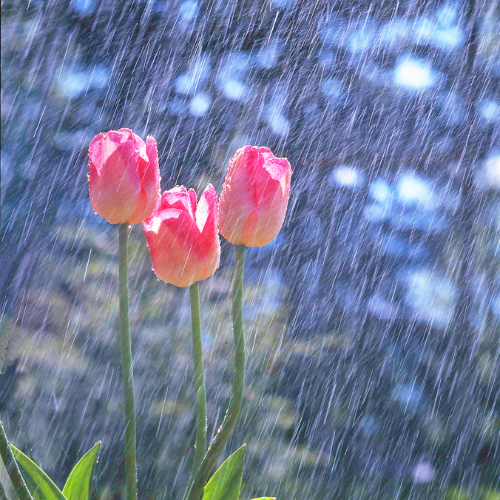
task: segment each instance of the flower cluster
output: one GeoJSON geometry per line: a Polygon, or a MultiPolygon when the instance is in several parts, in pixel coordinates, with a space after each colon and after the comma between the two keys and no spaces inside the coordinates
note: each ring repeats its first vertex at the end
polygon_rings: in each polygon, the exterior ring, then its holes
{"type": "Polygon", "coordinates": [[[243,278],[246,247],[261,247],[271,242],[278,234],[283,224],[287,209],[292,171],[288,159],[275,157],[266,147],[246,146],[238,150],[231,160],[219,200],[215,189],[210,183],[198,199],[195,191],[178,185],[160,194],[160,178],[156,140],[149,135],[145,142],[128,128],[97,135],[89,146],[89,178],[90,198],[95,211],[111,223],[119,224],[119,270],[120,324],[124,399],[126,500],[137,500],[136,433],[132,358],[128,309],[128,286],[127,241],[129,224],[142,223],[154,270],[159,279],[176,286],[190,288],[194,378],[196,397],[196,438],[191,477],[183,500],[213,499],[212,491],[219,491],[217,498],[228,498],[233,484],[240,484],[243,467],[244,446],[236,452],[210,477],[219,457],[237,422],[243,398],[246,360],[243,321],[243,278]],[[234,370],[231,399],[223,421],[207,448],[207,415],[201,331],[201,318],[198,282],[211,276],[219,266],[221,249],[218,230],[235,248],[232,301],[234,349],[234,370]],[[232,470],[234,477],[228,480],[226,468],[232,470]]]}
{"type": "MultiPolygon", "coordinates": [[[[219,202],[215,188],[209,184],[198,200],[195,190],[176,186],[160,195],[160,175],[156,140],[151,135],[144,141],[128,128],[97,135],[89,145],[89,180],[90,200],[95,211],[110,223],[119,224],[119,275],[120,339],[125,428],[124,438],[125,496],[127,500],[137,500],[136,421],[129,311],[128,272],[128,230],[130,224],[142,223],[153,264],[153,269],[159,279],[176,286],[190,288],[194,381],[196,396],[196,431],[192,472],[182,500],[213,500],[239,497],[243,470],[245,445],[239,448],[213,473],[218,459],[236,424],[243,400],[246,358],[243,319],[243,281],[246,246],[262,247],[274,239],[282,227],[286,213],[292,172],[287,158],[276,158],[268,148],[248,146],[239,149],[231,160],[219,202]],[[201,328],[201,313],[198,282],[211,276],[219,266],[220,254],[219,226],[222,235],[235,246],[232,302],[234,365],[231,399],[222,422],[207,447],[207,411],[201,328]]],[[[0,420],[0,455],[19,498],[23,500],[38,498],[36,492],[44,492],[43,498],[76,499],[88,496],[100,446],[100,441],[80,459],[70,474],[62,492],[31,459],[9,443],[0,420]]]]}
{"type": "Polygon", "coordinates": [[[264,147],[246,146],[238,150],[231,160],[219,200],[214,188],[210,183],[198,201],[195,191],[181,186],[176,186],[160,195],[160,180],[156,140],[149,135],[145,142],[128,128],[99,134],[89,145],[89,176],[90,198],[95,211],[110,223],[142,223],[153,262],[153,268],[158,278],[179,287],[187,287],[212,275],[219,265],[220,253],[219,231],[231,244],[252,247],[262,247],[274,239],[282,227],[287,209],[292,171],[288,159],[275,157],[270,150],[264,147]]]}

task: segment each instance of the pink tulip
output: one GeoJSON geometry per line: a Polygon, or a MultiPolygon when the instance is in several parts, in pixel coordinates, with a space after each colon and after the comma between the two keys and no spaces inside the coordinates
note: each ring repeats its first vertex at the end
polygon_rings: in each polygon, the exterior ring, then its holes
{"type": "Polygon", "coordinates": [[[287,209],[292,171],[289,162],[286,158],[276,158],[270,150],[264,147],[245,146],[239,149],[229,163],[229,170],[224,183],[219,204],[219,225],[221,234],[234,245],[243,245],[251,247],[261,247],[271,242],[278,234],[283,224],[287,209]]]}
{"type": "Polygon", "coordinates": [[[109,222],[116,224],[126,223],[133,224],[143,222],[148,218],[155,206],[160,194],[160,177],[158,164],[157,143],[152,136],[147,136],[146,143],[129,129],[124,128],[117,131],[111,131],[97,135],[89,145],[89,185],[91,202],[95,211],[109,222]]]}
{"type": "Polygon", "coordinates": [[[153,264],[153,269],[159,279],[179,287],[187,287],[212,275],[218,267],[220,258],[220,244],[217,226],[217,194],[213,186],[209,184],[201,196],[198,203],[194,189],[187,190],[184,186],[177,186],[170,190],[163,193],[157,206],[150,217],[143,225],[153,264]]]}

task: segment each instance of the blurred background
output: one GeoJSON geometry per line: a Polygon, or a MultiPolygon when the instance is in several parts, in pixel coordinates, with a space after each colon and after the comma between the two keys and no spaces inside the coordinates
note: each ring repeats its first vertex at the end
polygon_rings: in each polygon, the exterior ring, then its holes
{"type": "MultiPolygon", "coordinates": [[[[123,485],[123,424],[118,334],[117,229],[94,214],[88,198],[87,145],[98,132],[125,127],[158,140],[163,191],[179,183],[201,190],[211,181],[219,192],[230,158],[243,144],[263,145],[290,159],[294,172],[288,214],[282,233],[270,246],[248,251],[244,310],[249,358],[243,415],[225,455],[247,442],[243,500],[268,494],[283,500],[394,499],[499,500],[500,486],[500,5],[498,0],[437,1],[417,0],[2,0],[0,331],[0,411],[11,441],[35,459],[61,487],[76,460],[99,439],[104,443],[96,475],[95,499],[118,499],[123,485]]],[[[138,422],[139,498],[177,500],[185,487],[192,459],[194,420],[188,292],[156,281],[140,225],[131,229],[130,295],[138,422]]],[[[233,257],[231,246],[224,242],[221,269],[201,284],[204,345],[211,437],[228,404],[232,374],[232,339],[228,288],[233,257]]]]}

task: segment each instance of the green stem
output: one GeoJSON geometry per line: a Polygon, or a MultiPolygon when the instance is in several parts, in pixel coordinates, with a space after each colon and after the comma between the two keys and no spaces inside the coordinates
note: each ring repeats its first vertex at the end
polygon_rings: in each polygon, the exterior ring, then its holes
{"type": "Polygon", "coordinates": [[[129,314],[128,269],[128,251],[127,247],[128,239],[128,223],[119,225],[119,287],[120,309],[120,326],[121,348],[123,389],[125,403],[124,407],[125,421],[125,458],[126,480],[126,500],[136,500],[137,494],[136,451],[136,429],[132,358],[131,348],[129,314]]]}
{"type": "Polygon", "coordinates": [[[0,453],[1,457],[14,488],[20,500],[33,500],[31,495],[21,474],[9,444],[2,422],[0,420],[0,453]]]}
{"type": "Polygon", "coordinates": [[[195,452],[193,466],[190,482],[190,485],[194,479],[195,473],[199,468],[205,455],[206,449],[207,421],[206,395],[201,333],[200,303],[199,292],[199,283],[197,282],[190,286],[192,330],[194,372],[196,396],[196,431],[195,452]]]}
{"type": "Polygon", "coordinates": [[[216,434],[212,440],[201,465],[196,474],[193,482],[184,495],[184,500],[199,500],[203,493],[203,489],[209,478],[211,473],[215,466],[219,457],[235,426],[240,410],[243,396],[245,377],[245,343],[243,325],[243,310],[242,306],[244,263],[246,246],[235,246],[235,253],[232,298],[232,310],[235,360],[231,399],[223,421],[216,434]]]}

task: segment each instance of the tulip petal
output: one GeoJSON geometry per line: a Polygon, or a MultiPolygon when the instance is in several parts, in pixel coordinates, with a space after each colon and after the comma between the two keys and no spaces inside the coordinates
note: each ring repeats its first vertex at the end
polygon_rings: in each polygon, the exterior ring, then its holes
{"type": "Polygon", "coordinates": [[[190,213],[193,218],[193,221],[196,217],[197,203],[197,198],[196,193],[194,189],[189,189],[188,193],[189,197],[189,203],[190,213]]]}
{"type": "MultiPolygon", "coordinates": [[[[153,268],[158,278],[164,281],[180,287],[191,286],[199,272],[200,252],[194,243],[196,239],[196,227],[186,210],[168,209],[161,212],[158,217],[153,217],[152,221],[144,224],[144,228],[153,263],[153,268]]],[[[204,269],[204,263],[201,255],[201,265],[204,269]]]]}
{"type": "Polygon", "coordinates": [[[248,246],[262,246],[273,240],[280,230],[284,220],[287,206],[292,172],[287,158],[276,158],[268,148],[250,146],[246,146],[238,150],[230,162],[228,175],[226,177],[219,204],[219,224],[222,235],[232,243],[236,245],[242,244],[248,246]]]}
{"type": "Polygon", "coordinates": [[[196,223],[200,233],[200,240],[203,247],[205,262],[205,272],[206,276],[212,275],[218,267],[220,262],[220,242],[218,234],[217,221],[217,211],[218,207],[217,200],[217,194],[213,186],[210,183],[200,197],[196,214],[196,223]]]}
{"type": "Polygon", "coordinates": [[[240,148],[230,161],[228,173],[225,180],[220,198],[219,207],[219,226],[222,234],[227,240],[236,245],[244,244],[243,233],[243,227],[245,222],[251,213],[257,208],[255,191],[253,187],[252,178],[252,170],[242,167],[248,157],[248,153],[245,152],[245,148],[240,148]]]}
{"type": "Polygon", "coordinates": [[[162,210],[169,208],[174,208],[186,211],[194,220],[196,211],[196,192],[192,189],[188,190],[183,186],[176,186],[170,190],[163,193],[160,205],[162,210]]]}
{"type": "Polygon", "coordinates": [[[140,137],[136,136],[134,139],[136,146],[142,145],[139,150],[138,161],[139,174],[141,183],[141,193],[136,203],[136,208],[129,218],[129,223],[138,223],[144,221],[151,213],[155,206],[160,195],[160,181],[157,146],[156,140],[152,136],[148,136],[145,145],[140,137]]]}
{"type": "Polygon", "coordinates": [[[217,196],[215,189],[212,184],[209,184],[202,194],[199,201],[196,213],[196,222],[201,234],[205,231],[213,231],[216,227],[217,196]]]}
{"type": "Polygon", "coordinates": [[[112,136],[102,134],[94,139],[89,146],[89,174],[91,201],[96,211],[107,220],[114,223],[122,223],[127,221],[134,208],[130,200],[136,200],[140,196],[141,188],[139,174],[136,167],[137,154],[131,141],[127,141],[121,144],[120,148],[117,148],[112,136]]]}
{"type": "Polygon", "coordinates": [[[124,128],[119,130],[100,134],[93,139],[89,146],[89,181],[90,199],[95,211],[111,223],[137,223],[142,222],[150,215],[156,204],[159,196],[159,173],[156,141],[149,135],[146,145],[143,140],[129,129],[124,128]]]}
{"type": "Polygon", "coordinates": [[[143,225],[153,262],[154,270],[159,279],[180,287],[186,287],[213,274],[218,266],[220,257],[220,244],[216,224],[216,202],[217,194],[211,185],[207,188],[197,204],[195,190],[188,190],[183,186],[177,186],[162,195],[161,200],[150,218],[143,225]],[[198,217],[203,223],[202,228],[197,223],[198,217]]]}

